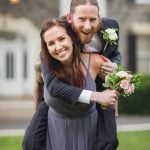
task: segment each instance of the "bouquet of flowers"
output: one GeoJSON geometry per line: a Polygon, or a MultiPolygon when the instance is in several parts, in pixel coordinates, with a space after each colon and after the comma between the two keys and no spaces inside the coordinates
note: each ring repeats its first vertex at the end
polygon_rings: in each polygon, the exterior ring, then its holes
{"type": "Polygon", "coordinates": [[[134,94],[135,89],[139,87],[140,83],[140,81],[141,75],[137,74],[132,75],[130,71],[123,71],[122,67],[121,66],[117,66],[117,68],[111,73],[107,75],[105,79],[105,83],[103,85],[104,87],[118,91],[120,94],[121,95],[125,97],[131,95],[133,92],[134,94]]]}

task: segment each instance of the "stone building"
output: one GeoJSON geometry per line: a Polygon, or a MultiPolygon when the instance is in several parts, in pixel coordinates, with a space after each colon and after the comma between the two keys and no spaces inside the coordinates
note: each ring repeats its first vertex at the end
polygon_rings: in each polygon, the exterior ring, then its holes
{"type": "Polygon", "coordinates": [[[115,17],[118,21],[120,26],[120,44],[119,48],[121,52],[122,56],[122,64],[127,68],[135,72],[138,72],[146,74],[150,74],[150,0],[107,0],[107,16],[111,17],[115,17]]]}
{"type": "Polygon", "coordinates": [[[32,95],[33,91],[34,79],[34,64],[38,57],[40,48],[39,32],[41,26],[44,21],[50,18],[58,17],[59,11],[59,1],[57,0],[18,0],[1,0],[0,3],[0,86],[0,96],[25,96],[32,95]]]}
{"type": "MultiPolygon", "coordinates": [[[[72,0],[0,0],[0,96],[27,96],[32,95],[33,91],[34,81],[34,64],[39,55],[40,47],[39,32],[41,26],[45,20],[57,17],[63,14],[66,14],[69,9],[70,1],[72,0]]],[[[118,20],[120,27],[120,44],[119,48],[121,52],[122,56],[122,64],[127,68],[133,71],[136,71],[144,73],[150,73],[150,11],[150,0],[99,0],[101,10],[100,15],[105,16],[112,17],[118,20]]]]}

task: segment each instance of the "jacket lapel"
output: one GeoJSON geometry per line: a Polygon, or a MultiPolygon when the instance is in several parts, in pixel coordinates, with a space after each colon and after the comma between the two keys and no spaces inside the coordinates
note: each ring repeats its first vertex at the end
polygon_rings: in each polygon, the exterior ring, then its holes
{"type": "Polygon", "coordinates": [[[103,19],[102,21],[99,31],[98,29],[98,34],[100,39],[102,43],[102,51],[101,49],[100,54],[105,55],[103,56],[107,56],[111,53],[111,49],[113,49],[113,46],[114,44],[111,45],[109,42],[105,50],[104,51],[105,44],[106,46],[106,42],[103,38],[103,35],[101,31],[106,31],[104,30],[110,27],[106,26],[104,22],[103,23],[103,19]]]}

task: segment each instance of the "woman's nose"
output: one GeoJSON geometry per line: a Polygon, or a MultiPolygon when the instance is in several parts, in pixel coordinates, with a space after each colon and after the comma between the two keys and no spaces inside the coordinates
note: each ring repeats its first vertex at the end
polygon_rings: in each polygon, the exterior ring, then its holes
{"type": "Polygon", "coordinates": [[[63,47],[61,45],[57,44],[56,43],[55,50],[59,50],[63,47]]]}

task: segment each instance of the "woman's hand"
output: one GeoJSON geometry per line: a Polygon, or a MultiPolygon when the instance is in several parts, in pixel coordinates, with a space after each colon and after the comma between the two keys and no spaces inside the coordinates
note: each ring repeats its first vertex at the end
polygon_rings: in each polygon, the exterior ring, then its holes
{"type": "Polygon", "coordinates": [[[118,95],[117,91],[113,90],[112,90],[107,89],[107,90],[102,91],[104,92],[93,92],[91,96],[91,101],[94,101],[104,106],[107,106],[114,105],[117,99],[118,99],[118,95]]]}

